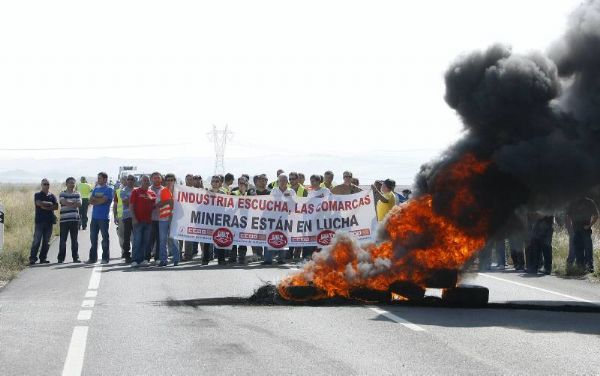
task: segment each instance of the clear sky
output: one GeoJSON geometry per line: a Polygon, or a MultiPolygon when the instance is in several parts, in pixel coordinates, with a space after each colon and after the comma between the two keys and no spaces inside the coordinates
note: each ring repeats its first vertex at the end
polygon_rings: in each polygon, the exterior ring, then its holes
{"type": "Polygon", "coordinates": [[[0,159],[73,156],[94,158],[104,156],[141,158],[210,157],[214,151],[205,134],[213,127],[227,124],[235,133],[225,155],[235,157],[269,155],[275,153],[293,155],[316,154],[377,156],[379,152],[417,150],[435,155],[460,136],[461,122],[443,101],[445,69],[457,55],[498,42],[512,45],[515,51],[544,50],[563,33],[568,15],[580,1],[515,0],[493,1],[469,0],[395,1],[256,1],[46,1],[0,1],[0,150],[0,159]],[[172,146],[66,151],[17,151],[4,149],[120,146],[162,144],[172,146]]]}

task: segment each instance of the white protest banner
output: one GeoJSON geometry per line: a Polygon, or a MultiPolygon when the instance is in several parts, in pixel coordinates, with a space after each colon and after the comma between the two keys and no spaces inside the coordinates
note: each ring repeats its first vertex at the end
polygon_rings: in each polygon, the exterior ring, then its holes
{"type": "Polygon", "coordinates": [[[321,247],[329,244],[335,232],[349,233],[360,241],[373,241],[377,224],[372,191],[365,191],[350,195],[330,195],[320,198],[308,198],[291,196],[279,199],[271,196],[241,196],[217,194],[201,189],[177,185],[175,189],[173,218],[171,226],[171,237],[181,240],[209,243],[225,248],[235,245],[262,246],[277,249],[288,247],[316,246],[321,247]]]}

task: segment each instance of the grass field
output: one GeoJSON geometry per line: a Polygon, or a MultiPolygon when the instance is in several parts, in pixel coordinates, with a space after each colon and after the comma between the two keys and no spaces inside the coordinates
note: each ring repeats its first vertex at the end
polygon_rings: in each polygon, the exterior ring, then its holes
{"type": "MultiPolygon", "coordinates": [[[[585,271],[574,268],[568,268],[566,261],[568,255],[569,245],[569,238],[566,229],[555,225],[555,229],[552,243],[553,249],[553,273],[560,276],[581,277],[586,275],[585,271]]],[[[594,260],[595,274],[587,276],[595,280],[600,279],[600,223],[597,223],[592,230],[592,237],[594,253],[594,260]]]]}
{"type": "Polygon", "coordinates": [[[35,192],[39,190],[39,185],[18,185],[0,184],[0,202],[5,206],[4,245],[3,250],[0,254],[0,286],[7,281],[15,277],[18,272],[25,267],[27,263],[33,234],[34,222],[34,213],[33,196],[35,192]]]}

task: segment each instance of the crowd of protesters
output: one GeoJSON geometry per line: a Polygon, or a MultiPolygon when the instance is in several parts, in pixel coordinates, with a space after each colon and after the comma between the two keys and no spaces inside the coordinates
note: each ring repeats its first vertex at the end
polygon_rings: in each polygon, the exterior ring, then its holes
{"type": "MultiPolygon", "coordinates": [[[[54,212],[60,208],[60,233],[58,263],[65,262],[67,241],[70,236],[72,261],[79,264],[78,230],[86,230],[89,222],[89,233],[91,245],[86,263],[92,264],[98,261],[98,241],[103,249],[100,258],[102,264],[110,263],[110,242],[109,232],[111,208],[113,221],[117,228],[122,259],[133,267],[148,266],[153,259],[155,266],[168,266],[169,255],[175,267],[181,260],[189,261],[199,254],[204,265],[216,258],[219,265],[230,263],[245,264],[248,246],[234,246],[229,250],[217,248],[213,244],[187,241],[177,241],[169,236],[173,207],[173,194],[176,176],[170,173],[163,176],[157,172],[137,178],[133,175],[122,177],[114,186],[108,183],[108,175],[101,171],[94,186],[90,185],[83,176],[78,184],[73,177],[66,178],[66,190],[61,192],[58,199],[49,191],[50,185],[47,179],[42,180],[41,191],[35,194],[35,228],[29,261],[31,265],[37,263],[49,263],[47,256],[52,229],[57,220],[54,212]],[[91,220],[88,220],[88,205],[92,205],[91,220]]],[[[349,170],[343,173],[343,183],[335,185],[333,171],[327,171],[322,175],[315,174],[310,176],[308,185],[304,173],[291,172],[287,174],[282,170],[277,170],[277,179],[269,183],[266,174],[255,175],[250,183],[250,175],[243,174],[235,181],[234,174],[216,175],[211,177],[209,186],[205,186],[201,175],[187,174],[183,183],[188,187],[203,188],[216,194],[227,194],[243,196],[269,195],[279,199],[288,196],[309,197],[323,197],[331,193],[339,195],[353,194],[362,191],[358,181],[349,170]]],[[[395,183],[391,178],[373,184],[377,217],[381,221],[393,206],[407,201],[411,192],[407,189],[400,193],[394,193],[395,183]]],[[[284,263],[289,259],[309,259],[317,247],[293,247],[289,249],[277,250],[256,246],[251,248],[253,255],[265,265],[272,264],[276,255],[278,263],[284,263]]]]}
{"type": "MultiPolygon", "coordinates": [[[[218,248],[211,243],[183,242],[169,237],[173,205],[173,192],[177,177],[170,173],[163,176],[158,171],[138,179],[132,175],[124,177],[113,186],[109,185],[107,173],[100,172],[94,187],[82,177],[79,183],[72,177],[66,178],[66,189],[56,198],[49,190],[48,179],[42,179],[41,191],[35,194],[35,228],[30,257],[30,264],[38,263],[49,263],[47,256],[53,226],[58,220],[54,212],[60,209],[60,233],[58,263],[65,262],[67,241],[71,239],[71,255],[73,262],[79,263],[78,230],[86,230],[89,222],[90,249],[87,263],[96,263],[98,259],[98,241],[101,236],[101,263],[106,264],[110,261],[109,227],[111,207],[114,223],[117,227],[122,259],[133,267],[148,266],[153,259],[155,266],[167,266],[170,256],[175,267],[181,260],[189,261],[199,254],[204,265],[215,259],[221,265],[229,263],[245,264],[248,246],[234,246],[229,250],[218,248]],[[88,220],[88,205],[92,206],[91,220],[88,220]]],[[[565,226],[569,235],[569,250],[567,266],[580,268],[588,272],[594,272],[592,237],[592,228],[600,216],[595,201],[587,197],[574,201],[560,216],[523,211],[516,213],[510,231],[501,231],[486,244],[479,254],[478,265],[481,271],[491,270],[493,265],[501,271],[507,266],[506,253],[507,245],[515,269],[524,272],[550,274],[552,270],[552,242],[554,225],[565,226]]],[[[243,174],[236,180],[233,174],[213,175],[207,187],[200,175],[187,174],[183,183],[188,187],[203,188],[216,194],[229,194],[243,196],[270,195],[280,199],[287,196],[310,197],[324,197],[330,193],[340,195],[353,194],[362,191],[358,181],[349,170],[342,174],[343,182],[336,185],[333,172],[327,171],[322,175],[311,175],[307,184],[303,173],[278,171],[276,179],[269,183],[266,174],[251,176],[243,174]]],[[[374,182],[371,187],[374,195],[377,220],[381,222],[392,208],[409,200],[411,192],[408,188],[399,193],[395,191],[395,183],[391,178],[374,182]]],[[[272,264],[276,255],[278,264],[290,260],[310,259],[317,247],[292,247],[282,250],[252,246],[251,253],[266,266],[272,264]]]]}

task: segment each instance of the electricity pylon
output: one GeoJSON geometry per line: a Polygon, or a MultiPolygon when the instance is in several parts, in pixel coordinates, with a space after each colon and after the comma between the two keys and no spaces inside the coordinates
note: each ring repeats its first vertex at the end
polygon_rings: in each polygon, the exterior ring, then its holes
{"type": "Polygon", "coordinates": [[[214,174],[223,174],[225,171],[224,161],[225,149],[227,141],[232,141],[233,133],[228,128],[227,124],[223,130],[218,130],[214,124],[212,132],[208,132],[207,135],[210,141],[214,142],[215,156],[216,156],[215,161],[214,174]]]}

